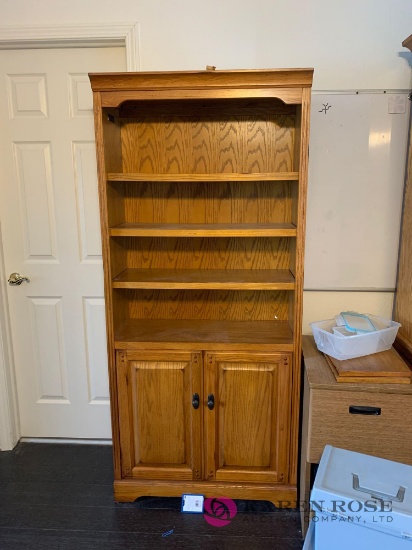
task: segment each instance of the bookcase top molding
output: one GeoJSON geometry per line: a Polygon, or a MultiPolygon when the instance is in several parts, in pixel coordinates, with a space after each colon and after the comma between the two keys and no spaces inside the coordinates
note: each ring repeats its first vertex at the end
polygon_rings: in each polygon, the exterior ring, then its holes
{"type": "Polygon", "coordinates": [[[90,73],[89,75],[93,91],[97,92],[114,91],[120,92],[138,89],[143,90],[186,89],[190,90],[213,89],[232,89],[287,88],[311,87],[313,76],[313,69],[309,68],[302,69],[267,69],[245,70],[211,70],[178,72],[90,73]]]}

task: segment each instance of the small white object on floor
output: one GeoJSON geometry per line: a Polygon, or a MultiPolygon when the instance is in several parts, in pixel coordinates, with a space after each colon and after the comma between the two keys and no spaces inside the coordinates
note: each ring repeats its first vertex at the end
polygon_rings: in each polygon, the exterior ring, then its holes
{"type": "Polygon", "coordinates": [[[203,513],[204,495],[194,494],[182,494],[182,506],[181,511],[187,513],[203,513]]]}

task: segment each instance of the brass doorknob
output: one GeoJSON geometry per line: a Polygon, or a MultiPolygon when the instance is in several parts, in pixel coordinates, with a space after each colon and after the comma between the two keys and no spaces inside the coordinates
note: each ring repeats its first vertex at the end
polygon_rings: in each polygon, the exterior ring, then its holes
{"type": "Polygon", "coordinates": [[[13,273],[9,276],[8,281],[8,283],[13,286],[21,285],[23,283],[22,282],[26,281],[28,283],[30,282],[29,278],[26,277],[21,275],[18,273],[13,273]]]}

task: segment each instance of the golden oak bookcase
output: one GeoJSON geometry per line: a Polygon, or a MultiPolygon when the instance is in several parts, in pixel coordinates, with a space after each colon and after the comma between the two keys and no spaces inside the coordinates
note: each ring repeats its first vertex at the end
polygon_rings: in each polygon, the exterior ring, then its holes
{"type": "Polygon", "coordinates": [[[178,496],[188,492],[233,498],[296,502],[297,457],[299,410],[303,267],[307,174],[311,69],[90,74],[94,104],[103,251],[116,501],[131,501],[142,495],[178,496]]]}

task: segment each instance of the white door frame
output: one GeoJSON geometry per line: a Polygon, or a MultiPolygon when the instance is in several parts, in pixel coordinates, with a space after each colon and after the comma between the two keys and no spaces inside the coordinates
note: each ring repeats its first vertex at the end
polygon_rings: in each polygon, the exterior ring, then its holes
{"type": "Polygon", "coordinates": [[[1,223],[0,226],[0,450],[9,450],[13,448],[20,438],[20,427],[15,374],[15,369],[9,319],[6,282],[2,244],[2,240],[1,223]]]}
{"type": "MultiPolygon", "coordinates": [[[[17,49],[63,48],[86,47],[103,47],[124,46],[126,50],[126,63],[127,71],[140,71],[139,23],[121,23],[119,24],[100,24],[96,25],[80,24],[14,27],[0,27],[0,50],[17,49]]],[[[15,370],[7,296],[6,277],[4,265],[0,219],[0,451],[12,450],[21,437],[18,407],[18,400],[15,376],[15,370]]]]}

